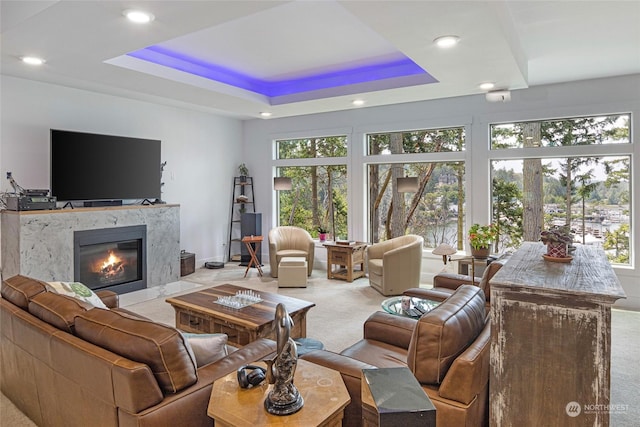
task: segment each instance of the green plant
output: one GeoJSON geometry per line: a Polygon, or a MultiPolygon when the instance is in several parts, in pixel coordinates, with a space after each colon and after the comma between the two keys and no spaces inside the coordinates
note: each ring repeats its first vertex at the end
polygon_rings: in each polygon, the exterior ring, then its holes
{"type": "Polygon", "coordinates": [[[573,237],[570,228],[567,224],[563,226],[554,226],[547,230],[542,230],[540,238],[545,245],[552,242],[559,242],[568,244],[573,241],[573,237]]]}
{"type": "Polygon", "coordinates": [[[475,249],[484,248],[490,247],[491,243],[495,240],[497,236],[497,232],[495,227],[493,224],[485,225],[481,225],[476,223],[471,226],[468,234],[471,247],[475,249]]]}
{"type": "Polygon", "coordinates": [[[240,176],[248,176],[249,172],[249,171],[245,163],[241,163],[238,168],[239,170],[240,176]]]}
{"type": "Polygon", "coordinates": [[[328,233],[328,229],[326,229],[326,228],[322,226],[318,226],[317,229],[318,233],[321,234],[326,234],[328,233]]]}

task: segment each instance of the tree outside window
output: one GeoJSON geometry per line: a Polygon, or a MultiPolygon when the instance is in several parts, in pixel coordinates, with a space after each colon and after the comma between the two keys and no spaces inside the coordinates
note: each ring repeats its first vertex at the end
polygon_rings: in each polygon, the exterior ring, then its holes
{"type": "Polygon", "coordinates": [[[347,202],[347,171],[346,164],[327,164],[326,158],[346,158],[346,136],[333,136],[329,137],[306,138],[276,141],[278,159],[315,159],[312,166],[282,166],[277,168],[277,176],[292,178],[292,191],[278,191],[278,224],[298,226],[308,231],[313,237],[317,237],[320,230],[327,230],[330,235],[340,238],[347,238],[348,207],[347,202]]]}
{"type": "Polygon", "coordinates": [[[583,152],[581,145],[630,144],[630,114],[576,118],[504,124],[491,126],[492,150],[539,148],[542,156],[528,157],[521,160],[492,160],[492,176],[493,222],[499,227],[499,236],[495,250],[516,249],[522,240],[537,241],[542,230],[554,225],[570,225],[575,235],[575,241],[579,243],[602,246],[612,263],[629,264],[630,254],[630,156],[599,156],[578,154],[583,152]],[[558,157],[560,148],[568,156],[558,157]]]}
{"type": "Polygon", "coordinates": [[[426,246],[435,247],[444,241],[463,250],[464,186],[465,167],[463,161],[422,161],[423,157],[437,158],[437,153],[464,151],[464,127],[453,128],[407,131],[367,135],[368,149],[369,156],[388,156],[390,160],[383,163],[369,163],[368,168],[369,200],[369,230],[371,242],[378,242],[407,234],[417,234],[424,237],[426,246]],[[398,192],[397,179],[403,177],[416,177],[419,183],[417,192],[407,193],[398,192]],[[408,162],[399,160],[393,161],[394,155],[407,155],[415,156],[415,161],[408,162]]]}

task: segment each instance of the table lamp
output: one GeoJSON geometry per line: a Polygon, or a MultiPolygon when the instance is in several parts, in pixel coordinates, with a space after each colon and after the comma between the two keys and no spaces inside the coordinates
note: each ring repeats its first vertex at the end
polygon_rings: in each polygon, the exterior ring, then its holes
{"type": "Polygon", "coordinates": [[[444,265],[445,264],[446,265],[448,260],[450,260],[450,256],[456,253],[458,251],[450,245],[446,243],[442,243],[432,251],[432,254],[437,255],[442,255],[444,265]]]}

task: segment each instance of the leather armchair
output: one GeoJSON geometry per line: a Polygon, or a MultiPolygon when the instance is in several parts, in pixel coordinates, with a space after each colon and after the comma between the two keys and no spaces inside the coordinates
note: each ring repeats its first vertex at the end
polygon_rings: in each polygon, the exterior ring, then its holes
{"type": "Polygon", "coordinates": [[[472,278],[470,276],[452,273],[440,273],[434,276],[433,283],[433,288],[430,289],[417,287],[408,289],[403,292],[404,295],[437,301],[444,301],[454,293],[457,288],[464,284],[474,284],[482,289],[486,298],[486,310],[489,311],[490,305],[490,280],[508,260],[509,256],[504,256],[490,263],[484,271],[482,278],[472,278]]]}
{"type": "Polygon", "coordinates": [[[421,273],[422,253],[424,239],[417,235],[405,235],[368,246],[367,251],[367,263],[370,286],[385,296],[402,294],[404,290],[415,287],[419,287],[421,273]]]}
{"type": "Polygon", "coordinates": [[[268,234],[270,271],[271,277],[278,278],[278,266],[282,257],[305,257],[307,262],[308,276],[312,273],[314,261],[314,254],[315,244],[310,234],[305,230],[301,228],[293,226],[282,226],[271,229],[268,234]]]}
{"type": "Polygon", "coordinates": [[[484,308],[485,297],[481,289],[475,286],[467,285],[460,287],[443,303],[418,319],[393,315],[383,312],[375,312],[365,322],[363,339],[344,350],[340,354],[324,350],[316,350],[305,354],[300,358],[340,371],[351,398],[351,403],[346,407],[343,426],[362,426],[361,369],[403,367],[409,367],[436,408],[436,423],[438,427],[488,426],[489,370],[490,348],[490,319],[484,308]]]}

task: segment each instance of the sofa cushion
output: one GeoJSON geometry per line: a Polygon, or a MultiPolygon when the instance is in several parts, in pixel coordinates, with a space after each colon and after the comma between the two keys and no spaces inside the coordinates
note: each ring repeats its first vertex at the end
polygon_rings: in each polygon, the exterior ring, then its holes
{"type": "Polygon", "coordinates": [[[85,312],[89,309],[93,308],[91,305],[71,297],[50,292],[43,292],[34,296],[30,301],[28,307],[28,311],[37,318],[62,330],[69,333],[74,333],[74,325],[76,316],[85,312]]]}
{"type": "Polygon", "coordinates": [[[95,307],[106,309],[109,309],[100,298],[90,289],[85,285],[79,282],[64,282],[56,281],[47,283],[49,289],[60,294],[69,296],[90,304],[95,307]]]}
{"type": "Polygon", "coordinates": [[[227,347],[228,335],[220,333],[214,334],[207,334],[187,333],[181,332],[186,337],[187,342],[193,353],[198,368],[214,362],[228,355],[227,347]]]}
{"type": "Polygon", "coordinates": [[[462,285],[450,297],[437,307],[422,316],[417,323],[410,342],[407,358],[407,363],[420,383],[427,384],[440,384],[454,360],[475,340],[482,330],[486,322],[485,297],[483,291],[478,287],[471,285],[462,285]]]}
{"type": "Polygon", "coordinates": [[[29,301],[33,296],[46,291],[46,284],[38,280],[28,277],[20,275],[17,275],[3,281],[1,292],[2,297],[17,306],[25,310],[28,310],[29,301]]]}
{"type": "Polygon", "coordinates": [[[193,384],[197,381],[196,365],[189,353],[185,337],[176,329],[171,327],[115,311],[95,308],[78,316],[75,323],[76,335],[85,340],[132,360],[148,365],[152,371],[161,389],[166,393],[175,393],[193,384]]]}

